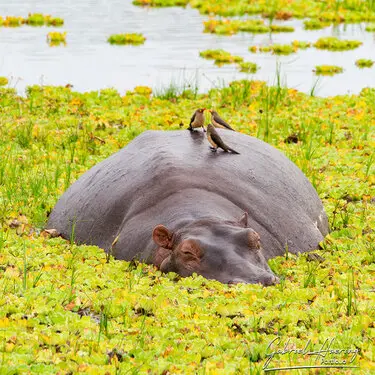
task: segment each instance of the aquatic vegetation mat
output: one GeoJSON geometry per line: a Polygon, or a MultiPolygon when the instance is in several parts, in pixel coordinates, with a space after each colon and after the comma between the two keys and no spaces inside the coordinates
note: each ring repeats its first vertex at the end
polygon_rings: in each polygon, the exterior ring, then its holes
{"type": "Polygon", "coordinates": [[[240,62],[238,65],[241,72],[250,73],[255,73],[258,71],[259,67],[256,63],[250,62],[240,62]]]}
{"type": "Polygon", "coordinates": [[[292,46],[298,49],[306,49],[311,47],[311,43],[309,42],[295,40],[291,43],[292,45],[292,46]]]}
{"type": "Polygon", "coordinates": [[[111,44],[116,44],[121,45],[130,44],[137,45],[144,44],[144,43],[146,39],[142,34],[136,33],[129,33],[125,34],[114,34],[109,37],[107,41],[111,44]]]}
{"type": "Polygon", "coordinates": [[[44,25],[51,26],[61,26],[64,24],[64,20],[60,18],[56,17],[52,17],[51,15],[37,14],[29,14],[28,18],[26,20],[25,18],[25,23],[32,26],[40,26],[44,25]]]}
{"type": "Polygon", "coordinates": [[[316,66],[314,72],[318,75],[332,75],[343,72],[343,68],[339,66],[327,65],[319,65],[321,66],[316,66]]]}
{"type": "Polygon", "coordinates": [[[254,0],[250,1],[240,0],[158,0],[134,0],[133,4],[141,6],[153,6],[157,7],[170,6],[184,6],[189,5],[194,8],[198,9],[200,13],[209,15],[230,16],[252,15],[258,14],[271,20],[286,20],[292,18],[310,18],[316,20],[339,23],[340,22],[350,22],[375,21],[375,6],[373,0],[357,1],[347,1],[329,0],[325,1],[315,0],[279,0],[275,1],[261,0],[254,0]]]}
{"type": "Polygon", "coordinates": [[[273,54],[280,55],[288,55],[296,52],[298,48],[296,45],[292,44],[282,44],[284,45],[278,44],[272,44],[274,45],[262,46],[251,46],[249,47],[249,51],[253,53],[259,52],[264,53],[272,52],[273,54]]]}
{"type": "Polygon", "coordinates": [[[304,27],[304,29],[309,30],[319,30],[329,26],[330,24],[326,22],[323,22],[318,19],[309,19],[303,21],[304,27]]]}
{"type": "Polygon", "coordinates": [[[324,49],[334,51],[339,51],[356,49],[357,48],[363,44],[361,41],[353,40],[341,40],[335,37],[321,37],[314,43],[314,47],[320,49],[324,49]]]}
{"type": "Polygon", "coordinates": [[[0,26],[7,27],[19,27],[25,23],[25,19],[21,17],[13,16],[6,16],[5,18],[1,17],[0,18],[0,26]]]}
{"type": "Polygon", "coordinates": [[[0,16],[0,26],[9,27],[18,27],[23,25],[36,26],[44,26],[42,25],[51,26],[62,26],[64,23],[64,19],[57,17],[52,17],[51,15],[47,15],[39,13],[30,14],[30,13],[27,18],[22,17],[18,16],[7,16],[4,18],[0,16]]]}
{"type": "Polygon", "coordinates": [[[47,35],[47,42],[48,42],[50,46],[57,46],[61,44],[65,45],[66,43],[66,37],[67,33],[65,32],[59,32],[53,31],[55,32],[49,32],[47,35]]]}
{"type": "Polygon", "coordinates": [[[239,56],[232,55],[228,52],[224,50],[220,49],[217,50],[209,50],[201,51],[199,54],[202,58],[215,60],[215,64],[221,65],[219,64],[225,64],[242,62],[243,58],[239,56]]]}
{"type": "Polygon", "coordinates": [[[8,79],[5,77],[1,77],[0,75],[0,86],[4,86],[8,84],[8,79]]]}
{"type": "Polygon", "coordinates": [[[275,25],[277,24],[267,25],[265,24],[264,20],[260,19],[235,20],[225,19],[218,19],[212,18],[204,22],[204,32],[211,33],[226,35],[230,35],[235,34],[239,32],[260,33],[281,32],[294,32],[294,28],[290,26],[284,25],[275,25]]]}
{"type": "MultiPolygon", "coordinates": [[[[286,367],[292,365],[323,365],[321,356],[297,355],[292,349],[323,350],[328,347],[346,352],[338,355],[328,353],[324,361],[345,361],[358,369],[329,369],[330,374],[373,374],[375,370],[375,232],[375,89],[365,89],[358,95],[343,95],[327,98],[314,97],[280,86],[270,87],[259,81],[243,80],[201,95],[189,90],[163,98],[144,85],[123,94],[111,89],[79,94],[66,87],[30,86],[25,97],[8,88],[0,88],[0,265],[0,372],[6,374],[26,373],[35,374],[79,373],[98,374],[263,374],[263,367],[286,367]],[[259,285],[225,285],[199,277],[181,278],[175,274],[163,275],[152,266],[115,260],[96,247],[76,245],[43,230],[48,214],[61,194],[84,172],[123,147],[143,131],[149,129],[186,131],[191,115],[198,108],[215,108],[239,131],[262,139],[285,153],[306,175],[316,189],[324,204],[332,231],[316,253],[296,256],[289,253],[268,263],[281,280],[280,284],[266,288],[259,285]],[[271,354],[285,346],[291,350],[288,354],[271,354]]],[[[315,374],[322,370],[295,370],[294,374],[315,374]]]]}
{"type": "Polygon", "coordinates": [[[186,6],[189,2],[189,0],[133,0],[133,4],[136,5],[140,6],[161,7],[184,6],[186,6]]]}
{"type": "Polygon", "coordinates": [[[355,63],[358,67],[363,68],[370,68],[374,65],[374,61],[370,59],[357,59],[355,63]]]}

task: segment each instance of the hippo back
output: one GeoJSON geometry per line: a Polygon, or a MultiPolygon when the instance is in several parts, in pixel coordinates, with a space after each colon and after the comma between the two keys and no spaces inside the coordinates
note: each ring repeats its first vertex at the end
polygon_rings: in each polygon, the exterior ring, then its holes
{"type": "MultiPolygon", "coordinates": [[[[212,196],[229,201],[241,211],[248,212],[250,226],[260,234],[265,257],[270,258],[284,253],[287,246],[289,252],[297,253],[316,249],[319,243],[328,232],[328,221],[321,202],[314,188],[297,166],[275,148],[257,139],[240,133],[218,129],[219,133],[228,145],[236,149],[241,155],[220,152],[210,152],[205,135],[201,132],[175,131],[147,131],[143,133],[118,152],[96,165],[80,177],[62,196],[51,213],[48,224],[48,228],[55,228],[68,238],[73,236],[78,243],[92,243],[108,251],[120,230],[130,220],[169,196],[187,189],[197,189],[212,196]]],[[[135,235],[149,237],[153,223],[139,223],[140,231],[135,235]]],[[[201,206],[206,203],[197,200],[196,204],[201,206]]],[[[129,237],[129,247],[134,239],[129,237]]]]}

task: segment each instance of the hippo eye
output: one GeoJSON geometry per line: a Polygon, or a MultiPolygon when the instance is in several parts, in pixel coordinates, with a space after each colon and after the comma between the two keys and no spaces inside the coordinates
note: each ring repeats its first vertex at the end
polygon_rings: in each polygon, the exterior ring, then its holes
{"type": "Polygon", "coordinates": [[[258,233],[254,231],[250,231],[252,232],[248,232],[248,236],[247,241],[248,239],[248,245],[250,248],[251,249],[257,249],[257,250],[261,248],[260,237],[258,233]]]}

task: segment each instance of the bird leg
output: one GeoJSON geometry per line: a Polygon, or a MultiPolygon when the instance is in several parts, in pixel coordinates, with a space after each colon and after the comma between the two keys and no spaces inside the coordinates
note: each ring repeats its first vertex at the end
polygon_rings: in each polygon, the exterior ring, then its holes
{"type": "Polygon", "coordinates": [[[210,148],[212,152],[216,152],[217,151],[217,147],[214,147],[210,146],[210,148]]]}

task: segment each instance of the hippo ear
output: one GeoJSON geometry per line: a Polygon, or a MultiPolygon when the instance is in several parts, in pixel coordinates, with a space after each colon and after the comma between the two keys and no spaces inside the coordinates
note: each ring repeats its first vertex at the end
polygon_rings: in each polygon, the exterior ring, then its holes
{"type": "Polygon", "coordinates": [[[240,218],[239,223],[242,226],[246,228],[248,224],[248,213],[246,212],[244,212],[243,216],[240,218]]]}
{"type": "Polygon", "coordinates": [[[165,226],[161,225],[158,225],[154,228],[152,236],[155,243],[159,246],[164,248],[171,249],[172,247],[172,241],[173,233],[168,230],[165,226]]]}

